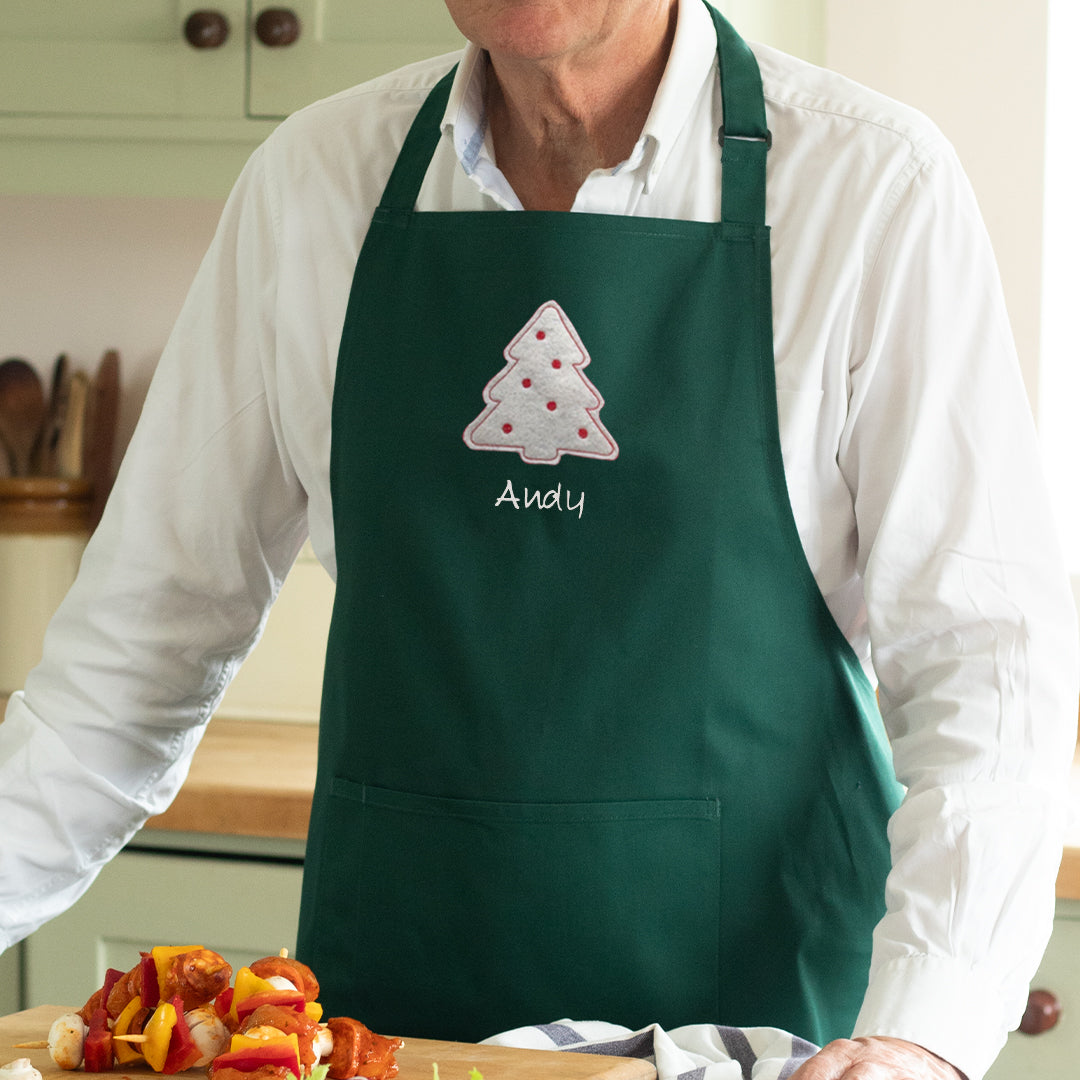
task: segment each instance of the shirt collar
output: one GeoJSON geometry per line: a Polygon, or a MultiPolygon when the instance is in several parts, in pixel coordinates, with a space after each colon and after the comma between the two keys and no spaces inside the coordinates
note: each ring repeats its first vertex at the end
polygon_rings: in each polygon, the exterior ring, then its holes
{"type": "MultiPolygon", "coordinates": [[[[716,33],[708,12],[701,0],[679,0],[676,30],[669,59],[641,135],[630,156],[612,171],[644,169],[644,190],[650,191],[689,118],[706,82],[715,79],[716,33]]],[[[468,42],[455,76],[442,122],[442,130],[453,142],[456,154],[466,174],[486,193],[508,208],[520,208],[520,204],[495,164],[484,104],[484,89],[487,66],[483,50],[468,42]]]]}

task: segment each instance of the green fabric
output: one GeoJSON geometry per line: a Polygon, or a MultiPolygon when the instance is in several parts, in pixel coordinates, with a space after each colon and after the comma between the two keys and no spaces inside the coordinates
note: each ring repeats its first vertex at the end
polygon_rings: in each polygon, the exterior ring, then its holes
{"type": "MultiPolygon", "coordinates": [[[[339,577],[327,656],[318,773],[305,874],[298,954],[319,972],[328,1013],[349,1013],[383,1032],[470,1040],[510,1027],[568,1017],[622,1023],[776,1025],[818,1042],[849,1033],[867,981],[871,929],[881,914],[889,858],[884,823],[899,797],[871,688],[816,588],[788,503],[778,432],[772,355],[769,232],[761,221],[727,219],[717,224],[565,213],[414,213],[410,205],[437,136],[442,88],[418,118],[359,256],[339,356],[333,408],[331,474],[339,577]],[[546,415],[525,413],[524,377],[553,380],[552,414],[577,416],[551,464],[529,463],[540,452],[474,448],[465,441],[486,409],[500,409],[492,431],[509,441],[546,415]],[[555,342],[565,362],[552,375],[555,342]]],[[[719,22],[726,117],[765,115],[754,56],[719,22]]],[[[764,142],[726,141],[723,204],[764,213],[764,142]]]]}

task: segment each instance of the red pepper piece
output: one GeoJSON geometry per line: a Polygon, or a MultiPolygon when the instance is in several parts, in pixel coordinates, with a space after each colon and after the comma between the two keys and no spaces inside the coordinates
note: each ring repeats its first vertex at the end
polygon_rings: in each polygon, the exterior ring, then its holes
{"type": "Polygon", "coordinates": [[[165,1074],[173,1074],[191,1068],[202,1054],[192,1036],[184,1015],[182,998],[174,996],[170,1002],[176,1011],[177,1019],[171,1033],[167,1056],[161,1071],[165,1074]]]}
{"type": "Polygon", "coordinates": [[[108,1025],[108,1013],[106,1008],[100,1007],[94,1011],[91,1017],[84,1043],[83,1056],[84,1068],[86,1072],[104,1072],[111,1071],[113,1067],[113,1053],[112,1034],[108,1025]]]}
{"type": "Polygon", "coordinates": [[[211,1077],[218,1068],[234,1068],[243,1072],[251,1072],[264,1065],[283,1066],[299,1078],[297,1056],[291,1043],[282,1045],[269,1042],[267,1045],[226,1052],[215,1058],[211,1065],[211,1077]]]}
{"type": "Polygon", "coordinates": [[[160,996],[156,963],[152,955],[148,953],[141,953],[141,963],[142,991],[140,996],[144,1007],[152,1009],[156,1008],[160,1000],[160,996]]]}
{"type": "Polygon", "coordinates": [[[236,1010],[238,1019],[242,1025],[245,1019],[261,1005],[275,1005],[287,1008],[292,1008],[299,1012],[304,1012],[306,1001],[304,992],[299,990],[273,990],[258,993],[246,998],[237,1005],[236,1010]]]}
{"type": "Polygon", "coordinates": [[[216,1012],[219,1018],[224,1018],[229,1012],[232,1004],[234,993],[234,987],[229,986],[220,993],[215,999],[213,1003],[216,1012]]]}
{"type": "Polygon", "coordinates": [[[124,977],[126,973],[112,968],[107,969],[103,986],[101,1002],[106,1005],[110,993],[113,987],[118,981],[124,977]]]}

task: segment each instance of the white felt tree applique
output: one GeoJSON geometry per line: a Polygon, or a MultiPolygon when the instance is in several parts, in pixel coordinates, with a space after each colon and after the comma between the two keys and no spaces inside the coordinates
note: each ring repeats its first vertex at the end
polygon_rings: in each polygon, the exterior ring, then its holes
{"type": "Polygon", "coordinates": [[[488,405],[463,433],[465,443],[474,450],[516,451],[529,464],[557,464],[564,454],[614,460],[620,450],[598,417],[604,400],[583,370],[591,360],[571,322],[557,302],[544,302],[504,351],[507,364],[484,388],[483,396],[488,405]]]}

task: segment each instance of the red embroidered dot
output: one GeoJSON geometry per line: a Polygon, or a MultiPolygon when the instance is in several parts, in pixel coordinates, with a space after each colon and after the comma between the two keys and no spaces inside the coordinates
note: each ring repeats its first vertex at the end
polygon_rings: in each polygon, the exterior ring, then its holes
{"type": "Polygon", "coordinates": [[[531,378],[524,378],[522,381],[522,385],[525,389],[531,387],[532,383],[531,378]]]}
{"type": "Polygon", "coordinates": [[[536,333],[536,339],[541,340],[545,339],[546,335],[543,330],[538,330],[536,333]]]}
{"type": "Polygon", "coordinates": [[[560,359],[554,359],[551,366],[556,369],[561,368],[562,364],[560,359]]]}
{"type": "Polygon", "coordinates": [[[509,434],[512,430],[512,424],[508,423],[504,423],[502,427],[503,432],[509,434]]]}
{"type": "Polygon", "coordinates": [[[550,411],[555,411],[557,407],[556,401],[548,401],[547,404],[547,409],[550,411]]]}
{"type": "Polygon", "coordinates": [[[584,439],[588,438],[588,430],[583,428],[578,429],[578,434],[579,438],[584,439]]]}

